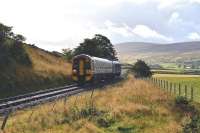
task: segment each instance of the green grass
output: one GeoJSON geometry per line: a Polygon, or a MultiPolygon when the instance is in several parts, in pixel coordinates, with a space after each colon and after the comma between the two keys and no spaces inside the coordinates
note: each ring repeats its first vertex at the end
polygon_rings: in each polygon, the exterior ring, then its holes
{"type": "Polygon", "coordinates": [[[173,69],[171,68],[176,69],[181,69],[177,67],[179,66],[175,63],[162,63],[160,64],[163,68],[167,68],[170,69],[168,68],[173,69]]]}
{"type": "Polygon", "coordinates": [[[156,77],[156,78],[168,81],[179,84],[180,83],[184,89],[185,84],[186,85],[187,85],[189,89],[192,87],[194,88],[195,100],[198,101],[200,100],[200,75],[186,75],[170,74],[155,74],[154,77],[156,77]]]}

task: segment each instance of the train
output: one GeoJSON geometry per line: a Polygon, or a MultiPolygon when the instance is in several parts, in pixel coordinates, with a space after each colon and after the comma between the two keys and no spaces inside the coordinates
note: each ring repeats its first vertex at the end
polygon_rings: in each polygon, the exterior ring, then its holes
{"type": "Polygon", "coordinates": [[[110,79],[113,79],[117,77],[120,77],[121,73],[121,65],[119,61],[114,61],[102,58],[95,57],[84,54],[82,54],[75,56],[72,60],[72,77],[73,81],[80,83],[82,83],[98,81],[110,79]]]}

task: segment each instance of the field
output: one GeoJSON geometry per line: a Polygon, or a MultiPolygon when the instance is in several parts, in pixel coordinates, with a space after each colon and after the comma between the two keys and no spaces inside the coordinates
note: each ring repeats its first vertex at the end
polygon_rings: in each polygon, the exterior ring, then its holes
{"type": "Polygon", "coordinates": [[[173,133],[182,132],[182,127],[185,123],[188,118],[182,111],[175,106],[174,102],[174,98],[167,93],[161,90],[153,85],[141,80],[137,80],[130,76],[128,80],[122,81],[119,83],[95,90],[95,91],[91,99],[91,92],[86,92],[79,95],[73,96],[68,99],[65,104],[64,101],[60,100],[56,102],[38,106],[32,109],[28,109],[24,111],[20,111],[13,114],[9,120],[4,133],[51,133],[105,133],[103,132],[110,133],[131,133],[135,132],[140,133],[156,133],[154,132],[163,133],[173,133]]]}
{"type": "Polygon", "coordinates": [[[186,75],[170,74],[155,74],[154,77],[156,77],[156,78],[168,81],[175,83],[179,83],[184,86],[187,85],[189,87],[193,86],[192,87],[194,88],[195,92],[195,93],[197,100],[200,100],[200,75],[186,75]]]}
{"type": "Polygon", "coordinates": [[[160,79],[162,79],[173,82],[180,83],[186,85],[193,86],[195,88],[200,89],[200,75],[185,75],[169,74],[157,74],[153,76],[156,77],[160,79]]]}

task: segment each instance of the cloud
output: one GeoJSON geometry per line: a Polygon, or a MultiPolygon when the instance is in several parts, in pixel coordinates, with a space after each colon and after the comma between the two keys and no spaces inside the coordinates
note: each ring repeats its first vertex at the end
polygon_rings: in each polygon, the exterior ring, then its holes
{"type": "Polygon", "coordinates": [[[171,15],[170,19],[169,20],[170,25],[171,24],[178,23],[182,22],[182,18],[181,20],[180,16],[178,12],[173,12],[171,15]]]}
{"type": "Polygon", "coordinates": [[[166,41],[172,41],[173,39],[169,37],[167,37],[159,33],[152,29],[147,26],[143,25],[137,25],[133,30],[132,32],[137,35],[144,38],[152,38],[157,39],[155,38],[160,39],[166,41]]]}
{"type": "Polygon", "coordinates": [[[190,0],[191,3],[196,3],[200,4],[200,0],[190,0]]]}
{"type": "Polygon", "coordinates": [[[189,39],[194,40],[200,40],[200,36],[197,32],[193,32],[189,34],[188,37],[189,39]]]}
{"type": "Polygon", "coordinates": [[[113,34],[118,34],[124,37],[128,37],[132,36],[131,29],[128,25],[124,24],[118,25],[114,23],[109,20],[106,20],[104,24],[106,27],[105,27],[107,31],[112,33],[113,34]]]}
{"type": "Polygon", "coordinates": [[[174,9],[178,9],[187,5],[190,4],[190,1],[186,0],[156,0],[159,4],[158,5],[158,9],[164,10],[168,9],[166,10],[174,9]]]}
{"type": "Polygon", "coordinates": [[[86,38],[91,38],[95,34],[99,33],[106,36],[114,43],[126,41],[151,41],[160,43],[165,42],[190,40],[196,36],[198,39],[197,35],[190,35],[191,33],[196,32],[199,36],[200,30],[200,14],[197,14],[200,9],[200,0],[84,0],[41,0],[19,0],[15,1],[11,0],[0,0],[1,5],[0,12],[0,21],[5,24],[14,27],[14,32],[16,33],[23,34],[27,39],[27,43],[34,43],[40,47],[51,50],[59,50],[66,47],[75,47],[86,38]]]}

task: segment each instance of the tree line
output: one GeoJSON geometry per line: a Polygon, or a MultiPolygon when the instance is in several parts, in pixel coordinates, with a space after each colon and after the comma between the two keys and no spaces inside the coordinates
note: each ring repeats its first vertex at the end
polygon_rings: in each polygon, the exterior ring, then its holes
{"type": "Polygon", "coordinates": [[[79,46],[72,50],[70,49],[63,49],[63,52],[64,56],[67,60],[71,60],[73,56],[75,56],[81,54],[86,54],[92,56],[103,58],[105,58],[111,60],[118,60],[116,52],[113,45],[110,40],[106,37],[102,35],[98,34],[96,34],[93,38],[89,39],[89,38],[84,39],[84,40],[79,46]]]}

